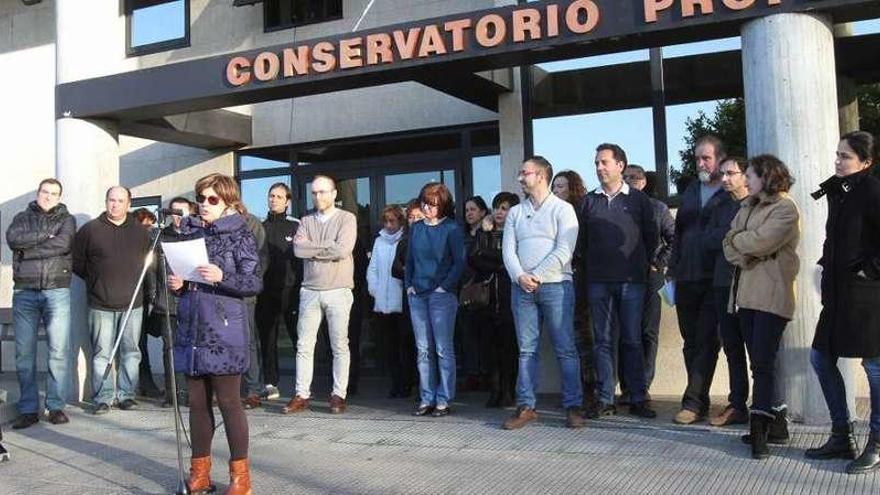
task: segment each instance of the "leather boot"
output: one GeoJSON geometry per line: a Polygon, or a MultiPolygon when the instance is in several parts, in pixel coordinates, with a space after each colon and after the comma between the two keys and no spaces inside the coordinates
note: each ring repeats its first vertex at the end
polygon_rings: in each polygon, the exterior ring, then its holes
{"type": "Polygon", "coordinates": [[[770,425],[774,418],[773,416],[763,412],[752,412],[750,415],[750,428],[752,455],[752,459],[765,459],[769,457],[769,449],[767,445],[767,441],[770,425]]]}
{"type": "Polygon", "coordinates": [[[867,443],[863,452],[857,459],[846,466],[846,472],[849,474],[861,474],[868,473],[875,470],[880,469],[880,431],[873,431],[869,437],[867,443]]]}
{"type": "Polygon", "coordinates": [[[853,423],[847,423],[842,426],[833,426],[830,438],[821,446],[817,448],[813,448],[805,450],[805,457],[812,459],[833,459],[837,458],[848,459],[855,459],[858,454],[858,448],[853,433],[853,423]]]}
{"type": "MultiPolygon", "coordinates": [[[[773,408],[774,419],[769,428],[767,443],[777,445],[784,445],[788,443],[790,436],[788,429],[787,410],[787,406],[783,405],[778,407],[773,408]]],[[[741,436],[742,442],[749,445],[751,444],[751,434],[746,434],[741,436]]]]}
{"type": "Polygon", "coordinates": [[[247,458],[243,459],[229,461],[230,483],[225,495],[252,495],[252,490],[249,469],[249,462],[247,458]]]}
{"type": "Polygon", "coordinates": [[[211,482],[210,478],[211,464],[212,461],[210,455],[205,457],[191,458],[191,463],[190,476],[187,482],[187,486],[191,495],[199,495],[213,493],[216,488],[211,482]]]}

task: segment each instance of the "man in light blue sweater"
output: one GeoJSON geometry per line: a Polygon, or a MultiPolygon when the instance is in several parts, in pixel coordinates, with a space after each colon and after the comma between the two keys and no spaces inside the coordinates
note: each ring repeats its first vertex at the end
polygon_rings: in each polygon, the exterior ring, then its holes
{"type": "Polygon", "coordinates": [[[543,157],[537,156],[525,160],[517,176],[527,200],[511,209],[505,222],[502,252],[505,266],[512,281],[512,307],[520,352],[516,395],[518,406],[515,414],[504,422],[503,428],[511,430],[523,427],[537,418],[535,407],[539,368],[539,342],[542,322],[551,335],[551,340],[560,365],[562,380],[562,401],[567,413],[566,426],[573,428],[583,427],[584,423],[580,406],[583,399],[580,381],[580,365],[575,345],[573,324],[574,296],[571,261],[578,235],[578,220],[572,205],[552,195],[549,186],[553,173],[551,164],[543,157]]]}

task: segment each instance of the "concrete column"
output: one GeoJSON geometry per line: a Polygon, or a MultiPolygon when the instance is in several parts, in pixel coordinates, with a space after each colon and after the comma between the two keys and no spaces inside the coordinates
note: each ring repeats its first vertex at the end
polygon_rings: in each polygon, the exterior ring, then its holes
{"type": "Polygon", "coordinates": [[[523,107],[521,81],[521,68],[514,67],[512,77],[513,91],[499,95],[499,110],[498,114],[499,124],[501,167],[501,190],[520,193],[522,189],[516,179],[516,175],[524,159],[524,132],[523,107]]]}
{"type": "MultiPolygon", "coordinates": [[[[741,28],[748,145],[749,156],[770,152],[784,161],[791,169],[796,181],[791,193],[801,212],[802,237],[799,251],[801,266],[796,288],[798,296],[796,312],[784,335],[778,364],[779,390],[794,418],[811,424],[828,422],[828,412],[818,383],[809,361],[809,354],[821,305],[816,262],[821,255],[827,209],[824,201],[815,201],[809,195],[819,183],[833,173],[832,161],[839,137],[834,42],[829,16],[808,14],[778,14],[750,21],[741,28]]],[[[844,376],[850,393],[854,388],[852,374],[844,376]]]]}
{"type": "MultiPolygon", "coordinates": [[[[841,135],[859,129],[859,107],[857,95],[858,85],[851,79],[839,73],[837,77],[838,93],[838,106],[839,126],[841,135]]],[[[834,24],[834,38],[841,38],[853,36],[854,32],[852,23],[834,24]]]]}
{"type": "MultiPolygon", "coordinates": [[[[105,189],[119,183],[120,172],[117,128],[113,123],[61,117],[55,124],[55,174],[64,186],[64,201],[80,227],[104,210],[105,189]]],[[[89,76],[89,68],[98,70],[95,60],[104,59],[108,67],[115,54],[124,58],[124,18],[120,13],[117,1],[100,0],[90,9],[83,9],[81,3],[70,0],[58,0],[55,7],[56,19],[56,85],[89,76]]],[[[72,344],[76,357],[76,399],[87,400],[91,398],[89,365],[91,352],[90,338],[87,323],[87,303],[84,284],[78,277],[74,277],[71,288],[71,318],[72,344]]]]}

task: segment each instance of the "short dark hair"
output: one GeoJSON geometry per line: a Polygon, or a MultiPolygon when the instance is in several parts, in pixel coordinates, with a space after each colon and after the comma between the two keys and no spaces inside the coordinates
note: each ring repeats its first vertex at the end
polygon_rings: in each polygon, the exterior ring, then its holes
{"type": "Polygon", "coordinates": [[[531,163],[539,167],[543,173],[549,185],[553,177],[553,168],[551,163],[544,157],[539,155],[535,155],[524,160],[523,163],[531,163]]]}
{"type": "Polygon", "coordinates": [[[616,161],[623,162],[625,166],[629,163],[625,152],[619,145],[611,143],[601,143],[596,149],[597,154],[602,151],[607,150],[612,152],[613,156],[616,161]]]}
{"type": "Polygon", "coordinates": [[[109,199],[109,194],[112,190],[116,188],[120,188],[124,190],[126,192],[129,202],[132,198],[132,194],[129,188],[120,185],[116,185],[108,188],[105,193],[105,201],[108,197],[109,199]]]}
{"type": "Polygon", "coordinates": [[[144,220],[147,219],[152,223],[150,224],[155,224],[156,220],[156,216],[146,208],[141,207],[133,211],[132,213],[137,223],[143,223],[144,220]]]}
{"type": "Polygon", "coordinates": [[[441,183],[427,183],[421,190],[419,197],[420,201],[427,204],[436,205],[439,212],[439,217],[454,217],[454,203],[451,195],[447,187],[441,183]]]}
{"type": "Polygon", "coordinates": [[[743,157],[734,155],[730,155],[723,158],[723,159],[719,165],[723,165],[725,163],[730,162],[734,162],[737,166],[740,172],[744,173],[748,165],[748,161],[743,157]]]}
{"type": "Polygon", "coordinates": [[[312,183],[320,179],[324,179],[330,181],[334,190],[336,190],[337,186],[336,181],[335,179],[327,175],[319,174],[320,175],[315,175],[312,179],[312,183]]]}
{"type": "Polygon", "coordinates": [[[41,181],[38,186],[37,191],[38,191],[43,187],[41,186],[49,184],[52,185],[57,185],[59,188],[59,193],[63,193],[63,187],[61,183],[61,182],[54,178],[46,178],[41,181]]]}
{"type": "Polygon", "coordinates": [[[694,146],[694,150],[706,144],[712,145],[715,155],[716,159],[720,159],[726,156],[726,149],[721,139],[714,135],[708,134],[710,135],[705,135],[697,139],[694,146]]]}
{"type": "Polygon", "coordinates": [[[853,149],[860,161],[865,162],[874,160],[874,145],[875,147],[874,137],[870,133],[863,131],[854,131],[844,134],[841,138],[842,141],[846,141],[848,146],[853,149]]]}
{"type": "Polygon", "coordinates": [[[748,165],[763,181],[763,191],[769,195],[773,195],[782,192],[788,192],[794,182],[794,180],[785,164],[780,159],[773,155],[768,154],[764,154],[753,157],[749,160],[748,165]]]}
{"type": "Polygon", "coordinates": [[[645,179],[647,178],[646,174],[646,170],[641,165],[633,164],[627,164],[627,170],[631,172],[635,172],[639,174],[641,178],[645,179]]]}
{"type": "Polygon", "coordinates": [[[489,209],[486,203],[482,197],[478,195],[469,197],[465,200],[464,205],[470,202],[476,203],[477,207],[485,212],[489,209]]]}
{"type": "Polygon", "coordinates": [[[492,208],[499,208],[502,204],[507,203],[509,207],[517,206],[520,202],[519,196],[513,193],[505,191],[502,191],[495,195],[492,201],[492,208]]]}
{"type": "Polygon", "coordinates": [[[174,204],[179,203],[186,204],[188,210],[184,213],[191,214],[195,214],[195,208],[194,204],[190,200],[182,196],[178,196],[171,199],[168,203],[170,209],[174,204]]]}
{"type": "MultiPolygon", "coordinates": [[[[276,182],[269,187],[268,192],[271,193],[275,189],[280,188],[284,190],[287,198],[289,201],[292,197],[292,193],[290,187],[286,183],[282,182],[276,182]]],[[[335,183],[334,186],[335,188],[335,183]]]]}

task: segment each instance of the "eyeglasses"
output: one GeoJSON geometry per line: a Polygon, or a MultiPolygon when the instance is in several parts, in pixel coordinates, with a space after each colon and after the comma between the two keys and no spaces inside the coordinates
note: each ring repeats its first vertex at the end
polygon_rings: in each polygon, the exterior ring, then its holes
{"type": "Polygon", "coordinates": [[[742,174],[742,172],[736,171],[726,171],[721,174],[728,177],[731,177],[742,174]]]}
{"type": "Polygon", "coordinates": [[[423,201],[421,203],[423,207],[431,207],[435,208],[439,206],[437,203],[431,203],[423,201]]]}
{"type": "Polygon", "coordinates": [[[219,204],[221,198],[213,195],[209,196],[204,195],[200,194],[196,196],[196,202],[199,204],[204,204],[206,200],[210,205],[215,206],[219,204]]]}
{"type": "Polygon", "coordinates": [[[623,174],[623,179],[629,181],[638,181],[645,180],[647,179],[643,176],[632,174],[625,174],[624,176],[623,174]]]}
{"type": "Polygon", "coordinates": [[[537,174],[539,172],[535,171],[519,171],[516,176],[517,179],[525,178],[526,177],[537,174]]]}

